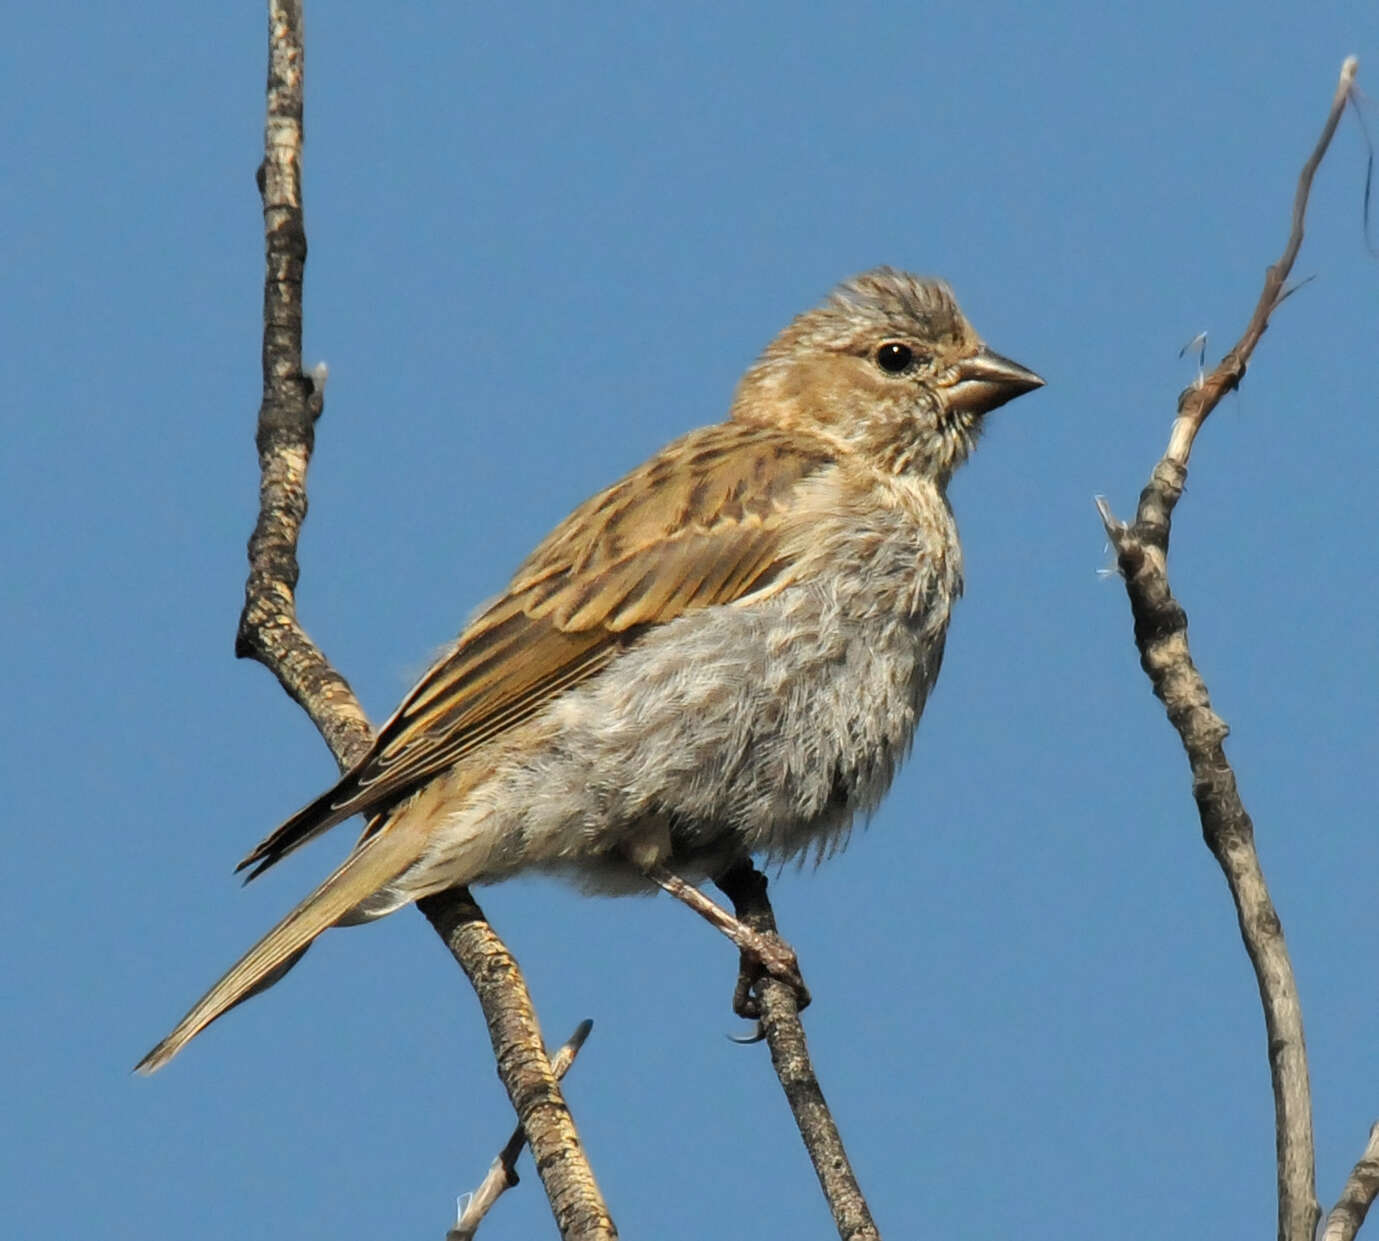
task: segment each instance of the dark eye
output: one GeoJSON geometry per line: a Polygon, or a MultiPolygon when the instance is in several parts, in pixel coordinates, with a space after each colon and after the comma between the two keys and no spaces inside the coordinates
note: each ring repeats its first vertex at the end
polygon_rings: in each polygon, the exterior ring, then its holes
{"type": "Polygon", "coordinates": [[[878,365],[885,371],[892,374],[898,374],[910,368],[915,363],[915,356],[911,348],[904,343],[892,341],[884,343],[878,347],[875,357],[878,365]]]}

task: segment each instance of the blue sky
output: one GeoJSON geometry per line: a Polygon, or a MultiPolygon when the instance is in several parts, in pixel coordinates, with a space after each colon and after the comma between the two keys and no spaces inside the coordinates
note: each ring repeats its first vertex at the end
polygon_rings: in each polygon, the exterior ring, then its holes
{"type": "MultiPolygon", "coordinates": [[[[308,6],[307,355],[332,367],[302,546],[301,618],[380,720],[463,618],[570,507],[684,430],[722,417],[738,374],[780,326],[846,276],[880,261],[946,277],[992,346],[1044,374],[1048,389],[1004,409],[952,490],[969,566],[942,679],[893,795],[843,857],[775,882],[776,907],[816,996],[806,1020],[818,1068],[884,1235],[1061,1237],[1113,1219],[1121,1240],[1272,1231],[1272,1114],[1258,1002],[1221,878],[1201,843],[1182,755],[1139,669],[1093,500],[1129,514],[1194,368],[1178,348],[1204,328],[1217,354],[1235,338],[1283,242],[1294,180],[1349,52],[1370,90],[1379,66],[1379,14],[1371,4],[1168,3],[1133,12],[1099,6],[418,6],[308,6]]],[[[4,424],[6,735],[10,798],[0,1179],[9,1236],[439,1237],[511,1127],[473,996],[418,914],[328,936],[284,985],[233,1014],[151,1082],[128,1069],[208,982],[333,863],[349,828],[242,891],[229,870],[249,846],[332,777],[325,747],[262,669],[231,658],[255,493],[262,236],[253,173],[261,151],[264,19],[254,7],[157,4],[16,10],[1,55],[0,257],[11,309],[0,354],[4,424]]],[[[1379,990],[1370,967],[1379,872],[1373,480],[1379,433],[1374,385],[1379,277],[1360,225],[1366,146],[1348,118],[1319,177],[1298,274],[1316,277],[1280,311],[1246,378],[1198,440],[1171,561],[1300,974],[1315,1093],[1321,1198],[1333,1200],[1379,1109],[1379,990]]],[[[833,1234],[763,1049],[730,1044],[734,954],[668,900],[595,900],[534,880],[479,893],[527,971],[551,1039],[595,1019],[568,1093],[623,1235],[833,1234]]],[[[548,1210],[532,1173],[484,1226],[488,1240],[550,1235],[548,1210]]]]}

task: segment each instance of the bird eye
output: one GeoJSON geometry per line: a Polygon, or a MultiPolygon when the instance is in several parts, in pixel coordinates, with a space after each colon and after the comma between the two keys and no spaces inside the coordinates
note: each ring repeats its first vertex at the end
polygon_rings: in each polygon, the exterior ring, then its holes
{"type": "Polygon", "coordinates": [[[914,352],[909,346],[901,342],[892,341],[883,344],[876,350],[875,359],[882,370],[892,374],[899,374],[911,368],[915,362],[914,352]]]}

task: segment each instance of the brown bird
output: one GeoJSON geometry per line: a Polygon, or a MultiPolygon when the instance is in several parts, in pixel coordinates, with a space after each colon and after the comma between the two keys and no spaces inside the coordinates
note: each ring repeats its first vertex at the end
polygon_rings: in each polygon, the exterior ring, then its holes
{"type": "Polygon", "coordinates": [[[984,414],[1043,383],[1040,377],[984,347],[945,285],[881,267],[841,285],[823,305],[794,319],[742,378],[727,422],[691,432],[573,512],[537,549],[401,703],[364,758],[330,789],[271,833],[240,865],[254,877],[321,832],[359,813],[367,816],[363,836],[342,864],[219,981],[136,1067],[152,1073],[227,1009],[277,980],[327,927],[370,920],[449,886],[496,881],[527,869],[564,873],[589,890],[623,892],[702,881],[753,855],[779,860],[840,845],[854,816],[872,810],[890,785],[939,670],[951,606],[962,591],[961,547],[944,489],[980,433],[984,414]]]}

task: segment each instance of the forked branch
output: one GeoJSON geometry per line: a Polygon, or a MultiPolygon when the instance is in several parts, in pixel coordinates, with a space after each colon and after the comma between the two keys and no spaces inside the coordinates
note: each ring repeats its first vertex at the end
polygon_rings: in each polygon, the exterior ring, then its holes
{"type": "Polygon", "coordinates": [[[1309,1083],[1300,1001],[1280,922],[1269,893],[1254,844],[1253,828],[1222,746],[1229,728],[1211,708],[1207,687],[1189,652],[1186,614],[1170,589],[1166,565],[1173,509],[1183,493],[1189,456],[1197,432],[1223,396],[1239,384],[1274,311],[1288,295],[1287,283],[1302,242],[1305,216],[1313,176],[1328,148],[1353,85],[1357,62],[1351,57],[1343,64],[1336,93],[1320,136],[1299,177],[1288,240],[1280,260],[1268,269],[1260,298],[1241,338],[1205,379],[1182,394],[1167,450],[1143,491],[1133,523],[1117,522],[1103,499],[1097,503],[1129,595],[1141,664],[1186,750],[1204,839],[1225,875],[1236,908],[1241,934],[1256,975],[1264,1013],[1275,1104],[1279,1241],[1313,1241],[1320,1212],[1315,1193],[1315,1163],[1309,1083]]]}
{"type": "MultiPolygon", "coordinates": [[[[482,1220],[503,1193],[520,1183],[516,1163],[526,1142],[525,1130],[519,1124],[494,1160],[479,1187],[468,1195],[456,1223],[447,1234],[446,1241],[472,1241],[482,1220]]],[[[580,1023],[569,1040],[559,1048],[551,1060],[552,1070],[557,1079],[561,1079],[571,1066],[592,1029],[592,1022],[586,1019],[580,1023]]]]}
{"type": "MultiPolygon", "coordinates": [[[[310,716],[342,768],[350,766],[369,745],[373,731],[351,688],[304,631],[296,618],[294,593],[299,573],[296,547],[307,508],[306,475],[314,440],[314,423],[322,412],[324,376],[306,377],[301,360],[303,273],[307,250],[301,195],[304,77],[301,0],[270,0],[265,158],[258,176],[264,209],[266,254],[263,350],[263,392],[256,433],[261,471],[259,515],[249,548],[250,567],[235,653],[262,662],[310,716]]],[[[476,988],[493,1041],[500,1076],[528,1138],[562,1237],[601,1240],[617,1237],[544,1049],[531,999],[516,963],[465,889],[428,897],[424,910],[476,988]]]]}

